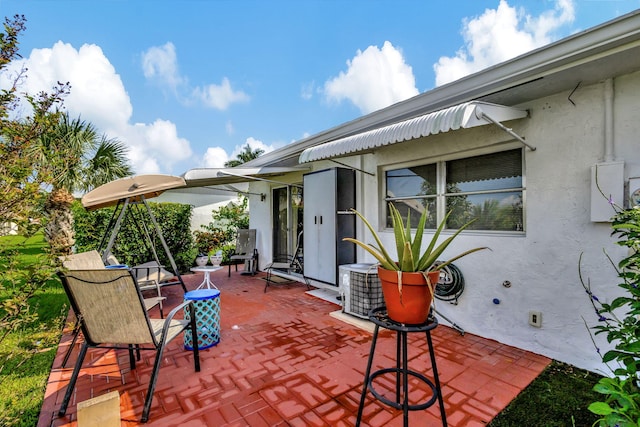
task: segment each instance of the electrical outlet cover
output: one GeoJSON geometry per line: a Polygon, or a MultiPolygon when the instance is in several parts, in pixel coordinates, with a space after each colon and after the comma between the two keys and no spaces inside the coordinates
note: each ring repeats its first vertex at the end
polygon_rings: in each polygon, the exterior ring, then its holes
{"type": "Polygon", "coordinates": [[[538,311],[529,311],[529,324],[532,326],[540,328],[542,325],[542,313],[538,311]]]}

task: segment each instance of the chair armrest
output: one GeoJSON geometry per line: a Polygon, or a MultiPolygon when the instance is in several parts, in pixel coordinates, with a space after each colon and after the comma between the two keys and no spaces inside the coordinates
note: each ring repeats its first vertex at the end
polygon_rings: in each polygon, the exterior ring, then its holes
{"type": "Polygon", "coordinates": [[[286,254],[280,254],[273,257],[271,262],[265,266],[265,270],[272,269],[288,269],[292,266],[293,259],[290,255],[286,254]]]}
{"type": "Polygon", "coordinates": [[[190,309],[192,316],[192,318],[195,319],[195,312],[194,301],[188,300],[180,304],[170,311],[170,312],[165,319],[160,341],[164,342],[166,336],[172,320],[175,315],[181,310],[190,305],[190,309]]]}
{"type": "Polygon", "coordinates": [[[165,266],[154,261],[132,267],[130,267],[134,274],[134,276],[139,283],[153,282],[160,284],[173,277],[176,275],[165,269],[165,266]]]}
{"type": "Polygon", "coordinates": [[[172,319],[176,314],[178,312],[183,309],[187,306],[189,305],[193,305],[194,302],[191,300],[187,300],[180,304],[170,311],[165,320],[168,321],[172,319]]]}

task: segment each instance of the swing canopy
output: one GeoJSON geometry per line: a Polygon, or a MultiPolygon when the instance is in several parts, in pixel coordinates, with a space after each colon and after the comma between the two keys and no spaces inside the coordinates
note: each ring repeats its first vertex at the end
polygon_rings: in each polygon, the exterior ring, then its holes
{"type": "Polygon", "coordinates": [[[123,178],[109,182],[94,189],[83,196],[81,200],[83,206],[88,210],[92,210],[115,205],[122,199],[129,199],[130,202],[139,202],[142,198],[147,199],[156,197],[167,190],[187,186],[185,181],[181,176],[159,175],[141,175],[123,178]]]}
{"type": "Polygon", "coordinates": [[[176,265],[173,257],[155,217],[147,203],[147,199],[156,197],[167,190],[187,186],[184,178],[168,175],[141,175],[115,180],[98,187],[83,196],[81,202],[85,209],[90,210],[115,206],[113,214],[99,245],[98,250],[105,264],[109,264],[113,258],[112,249],[118,233],[124,220],[132,221],[138,228],[141,239],[147,247],[154,260],[131,268],[138,272],[145,268],[144,278],[138,275],[138,283],[152,282],[144,286],[158,288],[162,286],[180,284],[186,293],[186,288],[176,265]],[[150,229],[155,230],[157,236],[161,243],[170,265],[166,267],[173,271],[164,270],[165,266],[161,264],[150,229]],[[142,205],[142,209],[135,213],[128,208],[132,205],[142,205]]]}

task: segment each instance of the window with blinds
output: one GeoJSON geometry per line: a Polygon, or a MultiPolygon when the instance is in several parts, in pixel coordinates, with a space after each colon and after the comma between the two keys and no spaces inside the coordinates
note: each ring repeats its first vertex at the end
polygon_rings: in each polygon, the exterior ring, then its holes
{"type": "MultiPolygon", "coordinates": [[[[394,203],[404,217],[411,214],[411,224],[415,227],[422,212],[426,209],[428,213],[427,228],[436,228],[445,212],[451,212],[446,225],[446,229],[456,229],[473,220],[470,230],[507,231],[524,232],[523,206],[524,182],[523,178],[522,149],[507,151],[453,160],[386,171],[385,175],[386,193],[385,201],[394,203]]],[[[387,227],[391,227],[391,219],[387,208],[387,227]]]]}

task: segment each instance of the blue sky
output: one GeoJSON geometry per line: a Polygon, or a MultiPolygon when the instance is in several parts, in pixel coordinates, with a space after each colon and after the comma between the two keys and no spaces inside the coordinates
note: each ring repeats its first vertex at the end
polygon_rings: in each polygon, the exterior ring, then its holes
{"type": "MultiPolygon", "coordinates": [[[[165,173],[179,175],[194,167],[221,167],[247,144],[269,151],[338,125],[551,42],[615,18],[640,7],[640,0],[451,0],[447,1],[363,0],[220,1],[194,0],[0,0],[0,11],[3,17],[25,14],[28,27],[21,40],[22,65],[30,69],[22,89],[31,93],[51,88],[56,81],[70,81],[73,90],[65,103],[68,112],[96,125],[101,132],[125,142],[136,173],[165,173]]],[[[0,86],[5,87],[11,70],[0,76],[0,86]]]]}

